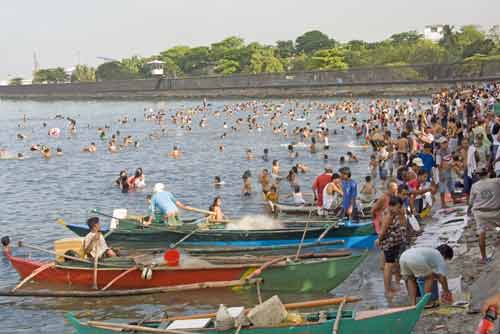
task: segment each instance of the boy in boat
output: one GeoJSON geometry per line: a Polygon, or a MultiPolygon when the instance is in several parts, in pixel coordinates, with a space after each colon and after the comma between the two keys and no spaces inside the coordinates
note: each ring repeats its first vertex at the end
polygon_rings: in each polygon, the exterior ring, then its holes
{"type": "Polygon", "coordinates": [[[87,257],[95,259],[95,258],[108,257],[113,257],[117,256],[115,252],[110,248],[108,246],[106,242],[104,237],[100,231],[100,223],[98,217],[92,217],[87,220],[87,224],[89,228],[90,232],[86,236],[84,240],[84,252],[87,257]]]}

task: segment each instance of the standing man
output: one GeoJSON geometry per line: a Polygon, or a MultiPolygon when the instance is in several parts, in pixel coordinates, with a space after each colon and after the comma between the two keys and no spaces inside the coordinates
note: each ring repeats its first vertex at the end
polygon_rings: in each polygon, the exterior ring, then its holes
{"type": "Polygon", "coordinates": [[[495,178],[491,179],[487,178],[488,173],[486,169],[481,169],[477,174],[480,178],[480,180],[472,185],[469,199],[468,212],[469,217],[473,217],[476,223],[479,235],[479,245],[481,256],[481,263],[486,264],[488,260],[486,253],[486,232],[491,232],[495,233],[496,228],[500,226],[500,178],[495,178]]]}
{"type": "Polygon", "coordinates": [[[450,246],[443,244],[435,249],[427,247],[414,247],[403,252],[399,259],[401,274],[406,283],[411,304],[416,306],[417,286],[416,279],[420,277],[425,278],[424,289],[425,293],[431,293],[434,280],[437,279],[440,283],[443,289],[442,298],[444,302],[452,302],[452,294],[448,287],[447,277],[448,273],[448,267],[445,260],[451,260],[454,254],[453,250],[450,246]]]}
{"type": "Polygon", "coordinates": [[[356,208],[356,200],[358,195],[357,190],[357,182],[351,179],[351,173],[349,167],[344,167],[339,170],[341,175],[342,183],[343,198],[342,205],[342,216],[347,216],[348,218],[352,218],[354,209],[356,208]]]}
{"type": "Polygon", "coordinates": [[[444,135],[437,140],[437,142],[440,146],[439,150],[436,156],[436,164],[438,168],[439,172],[439,187],[441,203],[441,208],[447,208],[446,201],[446,189],[452,197],[454,190],[454,182],[452,176],[452,169],[451,171],[453,157],[452,153],[448,145],[448,140],[444,135]]]}
{"type": "Polygon", "coordinates": [[[153,192],[154,194],[151,201],[150,211],[156,216],[162,217],[163,222],[170,226],[179,226],[183,224],[179,217],[178,207],[185,210],[194,211],[191,207],[183,205],[182,203],[177,200],[171,192],[165,191],[165,186],[161,183],[157,183],[154,187],[153,192]]]}
{"type": "Polygon", "coordinates": [[[326,167],[323,174],[322,174],[317,177],[313,183],[312,188],[314,196],[314,198],[317,204],[318,209],[321,209],[323,205],[323,191],[327,184],[331,182],[333,173],[331,168],[327,167],[326,167]]]}

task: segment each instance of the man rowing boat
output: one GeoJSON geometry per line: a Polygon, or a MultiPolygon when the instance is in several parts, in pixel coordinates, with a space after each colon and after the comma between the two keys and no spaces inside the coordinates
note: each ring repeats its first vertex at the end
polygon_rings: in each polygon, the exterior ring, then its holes
{"type": "Polygon", "coordinates": [[[194,211],[191,207],[183,205],[180,201],[177,200],[171,192],[165,191],[165,185],[161,183],[157,183],[154,187],[153,192],[154,194],[151,200],[150,210],[156,217],[160,216],[164,223],[170,226],[178,226],[182,225],[182,221],[179,217],[178,207],[185,210],[194,211]]]}

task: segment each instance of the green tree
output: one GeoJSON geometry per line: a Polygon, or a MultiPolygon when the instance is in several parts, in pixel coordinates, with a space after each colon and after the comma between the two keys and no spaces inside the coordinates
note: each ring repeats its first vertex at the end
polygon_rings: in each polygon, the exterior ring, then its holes
{"type": "Polygon", "coordinates": [[[9,85],[14,86],[22,85],[23,79],[24,78],[18,77],[14,77],[16,78],[12,78],[9,82],[9,85]]]}
{"type": "Polygon", "coordinates": [[[348,69],[348,64],[346,63],[344,50],[340,48],[333,48],[326,50],[319,50],[314,53],[310,58],[307,64],[307,68],[313,70],[313,69],[324,70],[344,70],[348,69]]]}
{"type": "Polygon", "coordinates": [[[317,30],[313,30],[305,33],[296,39],[296,50],[299,54],[300,52],[309,53],[313,53],[318,50],[323,49],[327,49],[335,47],[336,43],[333,39],[331,39],[325,34],[317,30]]]}
{"type": "Polygon", "coordinates": [[[301,53],[291,58],[290,65],[292,71],[300,72],[301,71],[305,71],[307,68],[307,63],[308,59],[306,55],[303,53],[301,53]]]}
{"type": "Polygon", "coordinates": [[[233,74],[238,72],[240,67],[240,66],[239,62],[233,60],[225,59],[220,59],[217,63],[216,67],[215,68],[215,72],[220,74],[227,75],[233,74]]]}
{"type": "Polygon", "coordinates": [[[441,63],[447,60],[447,52],[443,47],[438,44],[436,44],[429,40],[421,40],[416,43],[415,48],[411,55],[409,56],[408,61],[413,64],[430,63],[441,63]]]}
{"type": "Polygon", "coordinates": [[[243,48],[245,46],[244,41],[241,37],[231,36],[219,42],[211,44],[211,50],[210,48],[211,55],[213,60],[218,60],[226,57],[227,55],[235,50],[243,48]]]}
{"type": "Polygon", "coordinates": [[[295,51],[294,42],[291,40],[288,40],[284,41],[277,41],[276,44],[278,56],[282,58],[288,58],[294,55],[295,51]]]}
{"type": "Polygon", "coordinates": [[[33,82],[36,83],[61,83],[65,82],[69,79],[68,78],[66,73],[62,67],[56,67],[58,68],[41,69],[36,72],[34,76],[33,82]]]}
{"type": "Polygon", "coordinates": [[[137,56],[134,56],[130,58],[125,58],[120,61],[121,64],[123,68],[125,68],[128,72],[133,73],[139,75],[143,73],[146,62],[146,60],[137,56]]]}
{"type": "Polygon", "coordinates": [[[277,57],[275,57],[273,49],[267,48],[269,49],[260,49],[253,52],[248,69],[249,72],[254,74],[261,73],[280,73],[285,71],[283,65],[277,57]]]}
{"type": "Polygon", "coordinates": [[[86,65],[77,65],[71,76],[71,82],[95,82],[96,80],[96,72],[94,68],[86,65]]]}
{"type": "Polygon", "coordinates": [[[394,44],[408,43],[412,44],[417,42],[423,38],[423,35],[418,33],[418,32],[413,30],[413,31],[404,32],[391,35],[390,39],[394,44]]]}
{"type": "Polygon", "coordinates": [[[102,64],[97,67],[96,72],[96,78],[99,80],[118,80],[135,79],[140,78],[140,74],[132,72],[120,63],[121,62],[113,61],[111,62],[107,62],[102,64]]]}
{"type": "Polygon", "coordinates": [[[494,25],[489,29],[486,37],[489,39],[491,39],[494,43],[499,44],[500,44],[500,25],[494,25]]]}
{"type": "Polygon", "coordinates": [[[202,74],[206,74],[206,67],[210,62],[210,49],[207,47],[196,47],[190,49],[180,60],[180,66],[184,73],[189,74],[195,74],[199,75],[202,74]]]}

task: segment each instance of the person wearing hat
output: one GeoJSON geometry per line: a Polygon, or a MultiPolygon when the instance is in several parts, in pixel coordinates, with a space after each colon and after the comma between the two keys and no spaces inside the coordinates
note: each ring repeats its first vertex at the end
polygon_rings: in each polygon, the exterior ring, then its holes
{"type": "Polygon", "coordinates": [[[117,256],[115,252],[110,248],[108,246],[104,237],[100,231],[100,223],[98,217],[92,217],[87,220],[87,224],[89,228],[90,232],[86,236],[83,243],[84,252],[87,257],[95,259],[95,258],[108,257],[113,257],[117,256]]]}
{"type": "Polygon", "coordinates": [[[154,194],[151,200],[150,208],[150,212],[154,213],[156,217],[160,216],[167,225],[172,226],[179,226],[183,224],[179,217],[179,213],[178,208],[185,209],[183,210],[195,211],[188,206],[183,205],[180,201],[177,200],[171,192],[165,191],[165,185],[161,183],[154,184],[153,192],[154,194]]]}

